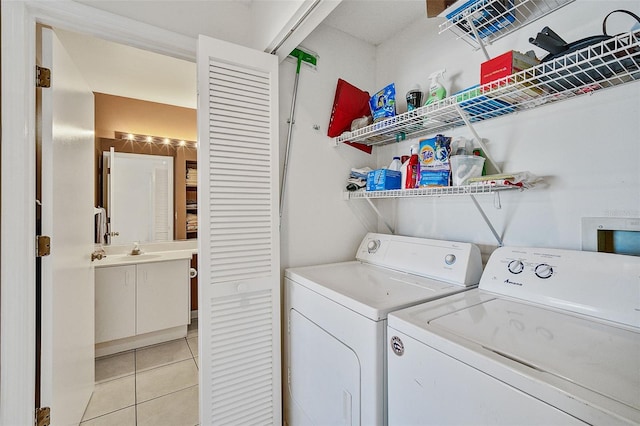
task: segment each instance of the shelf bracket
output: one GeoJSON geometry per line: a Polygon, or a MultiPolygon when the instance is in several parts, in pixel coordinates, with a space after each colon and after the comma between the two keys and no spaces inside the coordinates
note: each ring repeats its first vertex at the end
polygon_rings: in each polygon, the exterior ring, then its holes
{"type": "Polygon", "coordinates": [[[395,229],[389,224],[384,216],[373,203],[370,198],[365,198],[366,200],[377,215],[380,218],[391,233],[391,234],[395,234],[395,229]]]}
{"type": "Polygon", "coordinates": [[[476,131],[468,117],[465,111],[456,103],[455,105],[456,109],[464,122],[471,132],[474,138],[484,153],[486,158],[495,170],[497,174],[502,173],[500,168],[495,162],[489,153],[484,143],[476,131]]]}
{"type": "Polygon", "coordinates": [[[487,61],[491,59],[487,51],[484,43],[481,39],[477,30],[473,22],[473,20],[471,16],[473,14],[469,13],[466,18],[467,23],[471,29],[487,61]]]}
{"type": "Polygon", "coordinates": [[[470,195],[470,197],[480,214],[492,233],[494,237],[497,240],[499,248],[503,246],[503,241],[501,237],[500,237],[482,208],[477,201],[474,195],[470,195]]]}

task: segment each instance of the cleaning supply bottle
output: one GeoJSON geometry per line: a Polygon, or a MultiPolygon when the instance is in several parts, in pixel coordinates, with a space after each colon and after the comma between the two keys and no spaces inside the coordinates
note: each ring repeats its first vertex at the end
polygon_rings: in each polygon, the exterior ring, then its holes
{"type": "Polygon", "coordinates": [[[396,171],[400,171],[401,167],[400,157],[398,156],[394,157],[391,163],[388,168],[390,170],[396,171]]]}
{"type": "Polygon", "coordinates": [[[404,158],[405,160],[402,164],[400,171],[401,171],[401,189],[408,189],[406,188],[406,184],[408,169],[410,156],[403,156],[403,160],[404,158]]]}
{"type": "Polygon", "coordinates": [[[419,85],[415,85],[412,89],[407,92],[406,96],[407,106],[407,111],[411,111],[420,107],[422,103],[422,91],[419,85]]]}
{"type": "Polygon", "coordinates": [[[418,169],[419,165],[418,150],[416,146],[412,145],[410,149],[411,156],[407,162],[407,169],[404,184],[405,189],[412,189],[416,187],[418,182],[418,169]]]}
{"type": "Polygon", "coordinates": [[[440,81],[444,74],[447,69],[442,69],[433,73],[429,77],[431,81],[426,101],[424,105],[428,105],[442,99],[446,98],[446,90],[441,81],[440,81]]]}

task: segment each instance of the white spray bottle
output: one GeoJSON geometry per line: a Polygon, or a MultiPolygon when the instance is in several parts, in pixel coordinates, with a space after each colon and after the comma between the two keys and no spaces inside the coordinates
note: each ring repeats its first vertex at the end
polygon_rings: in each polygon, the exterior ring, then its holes
{"type": "Polygon", "coordinates": [[[442,99],[446,98],[446,90],[441,81],[440,80],[443,76],[447,69],[442,69],[432,73],[429,77],[431,81],[428,93],[427,99],[424,105],[428,105],[442,99]]]}

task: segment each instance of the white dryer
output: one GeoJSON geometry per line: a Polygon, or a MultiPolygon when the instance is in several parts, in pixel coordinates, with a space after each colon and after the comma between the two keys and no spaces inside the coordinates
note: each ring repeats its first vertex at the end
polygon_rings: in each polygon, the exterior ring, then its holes
{"type": "Polygon", "coordinates": [[[289,426],[310,425],[386,425],[386,344],[386,317],[391,311],[463,291],[477,285],[482,269],[479,248],[471,244],[369,233],[363,240],[357,252],[355,261],[289,269],[285,273],[285,319],[286,323],[285,344],[285,421],[289,426]]]}
{"type": "Polygon", "coordinates": [[[491,255],[477,289],[393,313],[388,318],[389,425],[511,425],[537,424],[542,425],[587,424],[597,425],[640,424],[640,258],[613,254],[530,248],[500,248],[491,255]]]}

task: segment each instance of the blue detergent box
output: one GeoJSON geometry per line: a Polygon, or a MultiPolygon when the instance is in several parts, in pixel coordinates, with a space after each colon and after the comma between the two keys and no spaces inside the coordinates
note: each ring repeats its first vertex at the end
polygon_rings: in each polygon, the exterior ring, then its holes
{"type": "Polygon", "coordinates": [[[419,187],[445,186],[449,186],[450,168],[450,164],[451,138],[443,135],[437,135],[437,137],[420,140],[420,150],[418,155],[420,164],[419,175],[419,187]]]}
{"type": "Polygon", "coordinates": [[[368,172],[366,190],[369,191],[390,190],[399,189],[401,188],[401,172],[387,169],[379,169],[368,172]]]}

